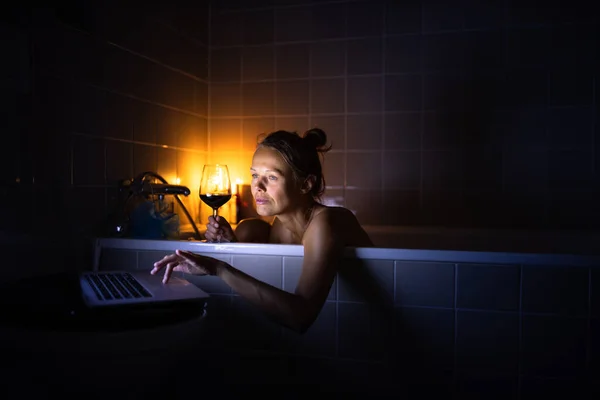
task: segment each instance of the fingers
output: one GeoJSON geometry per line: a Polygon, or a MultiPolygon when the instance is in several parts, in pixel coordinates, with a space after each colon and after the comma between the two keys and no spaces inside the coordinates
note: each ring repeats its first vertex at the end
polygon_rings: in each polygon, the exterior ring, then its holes
{"type": "Polygon", "coordinates": [[[211,216],[208,219],[207,227],[211,226],[217,228],[217,229],[221,227],[230,227],[230,225],[226,218],[219,216],[215,217],[211,216]]]}
{"type": "Polygon", "coordinates": [[[215,232],[211,232],[207,230],[204,235],[207,242],[211,242],[216,240],[217,239],[218,239],[219,234],[215,232]]]}
{"type": "Polygon", "coordinates": [[[167,283],[171,276],[174,269],[180,265],[181,256],[176,253],[170,254],[164,257],[160,260],[154,263],[153,268],[150,272],[152,275],[156,275],[160,270],[164,268],[163,278],[162,282],[167,283]]]}
{"type": "Polygon", "coordinates": [[[214,217],[210,216],[207,223],[206,228],[204,235],[208,243],[209,242],[215,242],[213,241],[226,242],[235,241],[235,235],[231,226],[228,221],[224,217],[220,216],[214,217]]]}
{"type": "Polygon", "coordinates": [[[191,254],[193,254],[189,252],[189,251],[177,249],[176,251],[175,249],[175,254],[186,259],[189,259],[191,254]]]}
{"type": "Polygon", "coordinates": [[[162,282],[164,284],[168,283],[169,280],[175,267],[179,266],[179,262],[172,262],[174,263],[169,263],[165,269],[162,282]]]}
{"type": "Polygon", "coordinates": [[[220,215],[216,217],[216,222],[218,225],[219,226],[225,227],[229,227],[230,225],[226,218],[220,215]]]}
{"type": "Polygon", "coordinates": [[[164,269],[162,282],[166,284],[171,278],[173,271],[178,271],[190,274],[199,275],[215,275],[218,261],[213,258],[194,253],[190,251],[177,249],[174,253],[166,256],[162,259],[154,263],[154,267],[151,271],[151,275],[155,275],[162,269],[164,269]]]}
{"type": "Polygon", "coordinates": [[[219,224],[214,217],[211,216],[206,226],[205,237],[208,242],[212,241],[218,238],[218,236],[220,233],[220,226],[219,224]]]}
{"type": "Polygon", "coordinates": [[[161,260],[155,262],[153,266],[155,267],[151,270],[151,274],[155,274],[160,270],[170,263],[178,260],[178,255],[176,254],[169,254],[161,259],[161,260]]]}
{"type": "Polygon", "coordinates": [[[206,261],[207,258],[189,251],[177,249],[175,252],[164,257],[160,260],[155,262],[153,269],[149,272],[153,275],[156,275],[160,271],[164,269],[162,282],[165,284],[169,281],[172,275],[173,271],[180,271],[186,273],[200,275],[205,275],[210,274],[208,269],[204,265],[200,265],[202,261],[206,261]]]}
{"type": "Polygon", "coordinates": [[[207,239],[212,238],[217,235],[217,228],[210,224],[207,224],[206,227],[205,235],[207,239]]]}
{"type": "Polygon", "coordinates": [[[205,256],[188,251],[182,250],[176,250],[177,255],[181,256],[180,267],[182,271],[198,275],[215,275],[216,268],[215,264],[216,260],[214,258],[205,256]]]}
{"type": "Polygon", "coordinates": [[[233,234],[231,227],[224,217],[217,216],[218,221],[215,221],[211,216],[209,222],[206,226],[205,237],[207,241],[220,240],[229,240],[233,234]]]}
{"type": "Polygon", "coordinates": [[[189,261],[195,264],[197,260],[196,261],[197,255],[189,251],[176,249],[175,254],[183,258],[184,260],[189,261]]]}

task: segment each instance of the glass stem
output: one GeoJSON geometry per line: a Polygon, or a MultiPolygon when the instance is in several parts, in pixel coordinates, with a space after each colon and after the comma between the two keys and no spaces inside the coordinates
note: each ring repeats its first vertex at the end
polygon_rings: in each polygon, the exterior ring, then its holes
{"type": "MultiPolygon", "coordinates": [[[[218,214],[218,208],[213,208],[213,216],[215,219],[215,221],[218,214]]],[[[212,241],[218,243],[219,243],[222,241],[218,238],[214,240],[212,241]]]]}

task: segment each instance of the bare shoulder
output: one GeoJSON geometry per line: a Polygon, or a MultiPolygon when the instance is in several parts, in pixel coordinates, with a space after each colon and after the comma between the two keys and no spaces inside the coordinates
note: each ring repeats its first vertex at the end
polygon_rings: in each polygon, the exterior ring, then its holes
{"type": "Polygon", "coordinates": [[[330,223],[334,222],[337,223],[346,222],[359,223],[355,215],[348,209],[344,207],[338,206],[327,206],[323,205],[318,208],[315,212],[314,219],[318,216],[322,219],[330,222],[330,223]]]}
{"type": "Polygon", "coordinates": [[[235,234],[238,241],[242,242],[259,243],[268,243],[271,230],[271,224],[268,222],[260,218],[248,218],[239,222],[235,230],[235,234]]]}
{"type": "Polygon", "coordinates": [[[360,224],[354,213],[343,207],[321,206],[316,212],[310,225],[314,225],[313,228],[331,235],[334,235],[343,241],[343,246],[362,247],[372,247],[373,243],[368,234],[360,224]]]}

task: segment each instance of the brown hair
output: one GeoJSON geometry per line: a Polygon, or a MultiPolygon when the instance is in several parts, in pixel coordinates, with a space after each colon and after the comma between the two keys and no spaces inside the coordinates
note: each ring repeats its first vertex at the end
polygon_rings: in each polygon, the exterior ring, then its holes
{"type": "Polygon", "coordinates": [[[270,133],[260,140],[257,147],[265,147],[273,149],[280,153],[287,164],[291,167],[294,177],[299,183],[311,175],[315,176],[315,181],[310,191],[313,198],[319,202],[325,190],[325,179],[322,172],[322,168],[320,156],[331,149],[331,145],[326,147],[327,139],[327,134],[321,129],[317,128],[313,128],[306,131],[302,137],[296,132],[281,130],[270,133]]]}

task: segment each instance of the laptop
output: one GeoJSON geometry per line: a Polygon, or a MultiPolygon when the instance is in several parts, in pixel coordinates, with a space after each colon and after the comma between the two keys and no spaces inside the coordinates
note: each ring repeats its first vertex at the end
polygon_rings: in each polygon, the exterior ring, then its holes
{"type": "Polygon", "coordinates": [[[84,303],[90,308],[98,309],[103,307],[133,305],[164,305],[177,302],[205,302],[210,296],[197,286],[185,279],[172,275],[168,283],[162,283],[162,274],[152,275],[147,271],[108,270],[106,271],[84,271],[79,274],[79,283],[84,303]]]}

